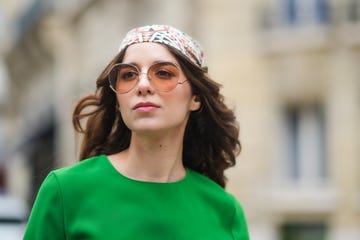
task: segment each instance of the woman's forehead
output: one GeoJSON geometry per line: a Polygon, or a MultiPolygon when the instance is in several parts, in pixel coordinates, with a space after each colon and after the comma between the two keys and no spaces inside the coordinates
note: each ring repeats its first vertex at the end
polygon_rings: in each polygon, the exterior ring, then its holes
{"type": "Polygon", "coordinates": [[[128,47],[125,52],[124,59],[123,57],[123,62],[137,62],[135,63],[142,62],[147,62],[168,61],[173,62],[178,64],[178,62],[174,55],[164,46],[162,44],[156,43],[151,43],[145,42],[143,43],[139,43],[128,46],[128,47]]]}

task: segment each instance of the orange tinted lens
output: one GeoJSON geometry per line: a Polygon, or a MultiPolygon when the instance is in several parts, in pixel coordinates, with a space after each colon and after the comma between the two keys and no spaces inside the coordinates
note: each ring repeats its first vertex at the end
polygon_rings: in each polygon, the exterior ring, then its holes
{"type": "Polygon", "coordinates": [[[116,66],[113,73],[113,78],[114,86],[113,86],[118,93],[124,93],[130,91],[136,84],[137,83],[139,74],[137,68],[131,65],[125,64],[121,64],[117,66],[116,66]]]}
{"type": "Polygon", "coordinates": [[[153,65],[149,70],[149,77],[151,80],[153,87],[161,91],[169,91],[173,89],[177,84],[179,77],[180,72],[179,68],[175,65],[171,63],[160,63],[153,65]]]}

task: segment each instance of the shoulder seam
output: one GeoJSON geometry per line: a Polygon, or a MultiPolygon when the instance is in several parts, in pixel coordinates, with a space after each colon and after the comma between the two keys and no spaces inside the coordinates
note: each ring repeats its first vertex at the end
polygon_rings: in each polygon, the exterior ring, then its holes
{"type": "Polygon", "coordinates": [[[195,176],[204,180],[208,182],[209,183],[210,183],[214,186],[215,186],[220,189],[224,192],[226,192],[224,188],[223,188],[217,183],[213,180],[206,176],[194,170],[190,169],[189,169],[192,173],[193,177],[195,174],[195,176]]]}

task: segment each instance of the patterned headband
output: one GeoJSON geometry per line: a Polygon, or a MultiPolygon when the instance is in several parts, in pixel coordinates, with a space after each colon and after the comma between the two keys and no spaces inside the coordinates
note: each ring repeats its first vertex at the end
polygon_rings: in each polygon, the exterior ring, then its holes
{"type": "Polygon", "coordinates": [[[193,39],[185,33],[177,29],[167,25],[149,25],[130,30],[125,37],[122,42],[119,49],[121,51],[126,47],[133,44],[138,43],[147,42],[151,42],[164,44],[173,48],[181,52],[186,58],[199,67],[203,67],[204,61],[204,55],[200,44],[193,39]]]}

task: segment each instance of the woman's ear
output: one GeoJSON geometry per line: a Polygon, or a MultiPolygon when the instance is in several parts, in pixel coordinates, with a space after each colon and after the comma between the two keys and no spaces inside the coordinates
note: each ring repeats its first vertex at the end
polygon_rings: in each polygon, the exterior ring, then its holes
{"type": "Polygon", "coordinates": [[[199,97],[197,95],[193,95],[190,103],[190,110],[193,111],[199,110],[201,106],[201,102],[199,97]]]}

